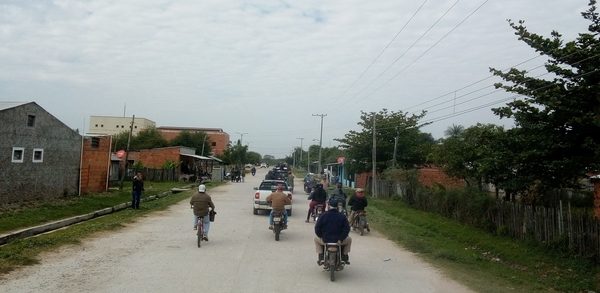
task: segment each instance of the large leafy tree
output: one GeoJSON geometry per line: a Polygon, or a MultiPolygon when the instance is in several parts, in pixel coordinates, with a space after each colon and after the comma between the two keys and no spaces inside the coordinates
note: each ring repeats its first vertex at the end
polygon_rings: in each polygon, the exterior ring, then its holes
{"type": "MultiPolygon", "coordinates": [[[[168,145],[167,141],[163,138],[159,131],[155,128],[148,128],[140,131],[137,135],[132,135],[130,143],[130,150],[137,151],[137,150],[164,147],[168,145]]],[[[129,132],[125,131],[113,136],[113,140],[114,150],[126,149],[128,140],[129,132]]]]}
{"type": "Polygon", "coordinates": [[[373,116],[375,120],[375,132],[377,143],[377,169],[380,171],[391,165],[395,165],[402,168],[411,168],[416,165],[424,163],[426,157],[434,141],[430,134],[422,133],[419,129],[419,120],[424,117],[425,113],[408,115],[408,113],[391,111],[384,109],[378,112],[361,112],[360,120],[357,124],[363,128],[358,131],[352,130],[340,139],[335,139],[341,143],[340,147],[345,150],[348,161],[349,169],[353,172],[371,170],[372,154],[373,132],[373,116]],[[398,138],[396,154],[396,161],[392,162],[394,155],[394,146],[396,137],[398,138]]]}
{"type": "Polygon", "coordinates": [[[195,153],[198,155],[203,155],[210,154],[212,150],[211,151],[211,146],[210,141],[207,134],[203,132],[197,132],[181,131],[170,143],[170,145],[175,146],[182,146],[191,147],[196,149],[195,153]]]}
{"type": "Polygon", "coordinates": [[[242,145],[239,139],[235,145],[231,146],[225,150],[221,158],[226,164],[231,165],[237,165],[240,169],[244,163],[248,163],[248,155],[247,157],[248,149],[248,145],[242,145]]]}
{"type": "Polygon", "coordinates": [[[509,117],[514,119],[516,127],[508,131],[517,155],[514,162],[516,175],[521,180],[513,187],[519,190],[523,190],[533,185],[549,188],[576,187],[578,180],[588,172],[600,170],[600,20],[596,7],[596,0],[590,0],[588,10],[582,13],[583,17],[590,22],[588,32],[582,33],[574,40],[565,42],[559,32],[553,31],[549,38],[528,31],[523,22],[509,22],[519,39],[550,60],[544,65],[550,76],[543,78],[530,76],[526,71],[511,69],[505,72],[491,68],[494,74],[506,81],[495,86],[523,96],[525,96],[492,111],[501,117],[509,117]]]}

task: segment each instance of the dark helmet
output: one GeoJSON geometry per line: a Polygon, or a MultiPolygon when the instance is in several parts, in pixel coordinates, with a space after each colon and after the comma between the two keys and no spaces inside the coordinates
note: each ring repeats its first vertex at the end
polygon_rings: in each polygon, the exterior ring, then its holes
{"type": "Polygon", "coordinates": [[[332,207],[337,207],[338,201],[337,197],[333,196],[328,200],[328,203],[331,208],[332,207]]]}

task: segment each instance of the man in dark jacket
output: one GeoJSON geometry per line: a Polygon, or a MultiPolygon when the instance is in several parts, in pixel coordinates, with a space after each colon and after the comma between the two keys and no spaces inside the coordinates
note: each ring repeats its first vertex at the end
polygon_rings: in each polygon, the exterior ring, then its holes
{"type": "Polygon", "coordinates": [[[309,208],[306,220],[305,222],[309,222],[310,217],[311,213],[315,210],[316,205],[321,204],[325,205],[325,203],[327,200],[327,194],[322,185],[321,184],[317,184],[309,197],[311,201],[309,204],[309,208]]]}
{"type": "Polygon", "coordinates": [[[348,200],[348,205],[351,206],[351,211],[349,219],[350,224],[352,225],[357,214],[357,212],[364,211],[365,207],[367,207],[368,203],[366,198],[364,194],[364,190],[362,188],[358,188],[355,192],[355,195],[351,197],[349,201],[348,200]]]}
{"type": "MultiPolygon", "coordinates": [[[[334,243],[341,242],[342,248],[342,259],[346,264],[350,264],[348,255],[350,251],[352,239],[348,235],[350,231],[350,227],[346,217],[335,209],[330,209],[318,219],[315,225],[315,231],[316,237],[314,239],[318,256],[318,264],[321,265],[324,257],[324,247],[325,243],[334,243]]],[[[335,197],[332,197],[329,201],[329,206],[337,206],[337,201],[335,197]]]]}
{"type": "Polygon", "coordinates": [[[137,172],[135,176],[133,177],[132,190],[132,208],[135,209],[139,209],[140,202],[142,193],[143,190],[144,192],[144,185],[143,178],[141,172],[137,172]]]}

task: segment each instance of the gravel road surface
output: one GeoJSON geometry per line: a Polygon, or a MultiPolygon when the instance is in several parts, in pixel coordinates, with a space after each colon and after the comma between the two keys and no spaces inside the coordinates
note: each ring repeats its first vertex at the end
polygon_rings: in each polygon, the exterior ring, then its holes
{"type": "Polygon", "coordinates": [[[266,169],[259,169],[255,177],[247,176],[245,183],[230,183],[209,191],[216,205],[217,217],[211,228],[209,240],[198,249],[192,225],[192,213],[187,200],[175,205],[165,211],[154,213],[118,231],[103,233],[83,241],[82,245],[68,246],[43,255],[40,264],[15,271],[0,278],[0,292],[261,292],[421,292],[471,292],[467,288],[445,277],[437,270],[373,231],[364,237],[352,232],[353,243],[350,258],[351,264],[336,274],[336,282],[330,282],[328,273],[317,266],[313,240],[313,223],[305,223],[307,208],[307,196],[302,190],[301,179],[296,180],[292,216],[289,220],[289,229],[282,232],[280,242],[275,242],[273,232],[268,229],[268,216],[252,214],[253,187],[257,186],[266,173],[266,169]]]}

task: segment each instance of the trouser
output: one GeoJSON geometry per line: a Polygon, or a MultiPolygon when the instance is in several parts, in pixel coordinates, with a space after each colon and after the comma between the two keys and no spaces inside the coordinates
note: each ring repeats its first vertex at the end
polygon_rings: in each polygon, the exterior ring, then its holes
{"type": "MultiPolygon", "coordinates": [[[[287,210],[284,209],[283,211],[279,211],[282,213],[283,219],[283,224],[286,225],[287,225],[287,210]]],[[[269,224],[272,225],[273,225],[273,211],[272,209],[269,215],[269,224]]]]}
{"type": "Polygon", "coordinates": [[[140,209],[139,208],[141,197],[141,191],[132,191],[132,208],[136,209],[140,209]]]}
{"type": "MultiPolygon", "coordinates": [[[[204,235],[206,235],[207,237],[210,227],[210,222],[209,215],[207,215],[203,217],[203,229],[204,235]]],[[[194,227],[196,227],[198,223],[198,216],[195,216],[194,214],[194,227]]]]}
{"type": "MultiPolygon", "coordinates": [[[[351,244],[352,240],[349,236],[341,242],[342,247],[342,251],[344,255],[348,255],[351,250],[351,244]]],[[[325,253],[324,252],[324,246],[325,244],[321,238],[315,237],[314,240],[317,254],[325,253]]]]}

